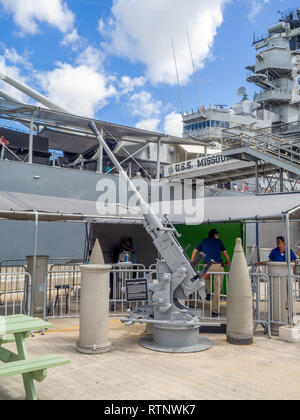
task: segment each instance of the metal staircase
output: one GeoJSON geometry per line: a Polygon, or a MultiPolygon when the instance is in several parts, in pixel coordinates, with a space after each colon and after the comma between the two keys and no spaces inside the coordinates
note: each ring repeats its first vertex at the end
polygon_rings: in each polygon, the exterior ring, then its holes
{"type": "Polygon", "coordinates": [[[224,151],[224,155],[233,156],[239,156],[240,159],[245,160],[260,160],[273,165],[279,168],[287,171],[300,177],[300,143],[296,143],[288,139],[276,136],[264,130],[258,130],[245,125],[233,128],[224,130],[226,134],[226,142],[229,148],[224,151]]]}

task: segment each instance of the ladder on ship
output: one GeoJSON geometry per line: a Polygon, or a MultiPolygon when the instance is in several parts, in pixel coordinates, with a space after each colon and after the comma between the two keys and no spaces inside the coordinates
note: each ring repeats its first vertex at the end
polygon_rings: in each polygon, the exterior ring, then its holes
{"type": "Polygon", "coordinates": [[[246,126],[241,126],[224,130],[231,145],[231,148],[226,150],[223,154],[230,156],[241,155],[250,157],[250,160],[260,160],[264,161],[298,176],[300,176],[300,144],[294,142],[289,139],[278,137],[264,130],[258,130],[254,128],[246,126]]]}

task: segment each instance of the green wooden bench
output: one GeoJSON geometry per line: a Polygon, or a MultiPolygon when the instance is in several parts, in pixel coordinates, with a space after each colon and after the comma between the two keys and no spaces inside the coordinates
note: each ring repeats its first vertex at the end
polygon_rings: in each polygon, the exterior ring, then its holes
{"type": "Polygon", "coordinates": [[[29,358],[27,352],[25,343],[25,339],[29,336],[31,332],[47,329],[53,325],[37,318],[33,318],[22,315],[15,316],[9,316],[5,317],[5,331],[6,335],[0,339],[0,360],[5,363],[0,364],[0,378],[21,374],[22,376],[27,400],[36,400],[37,398],[34,385],[34,381],[41,382],[46,378],[48,368],[64,365],[71,361],[59,355],[48,355],[39,357],[29,358]],[[16,341],[17,353],[11,351],[4,348],[2,345],[16,341]]]}
{"type": "Polygon", "coordinates": [[[22,374],[23,378],[27,400],[35,400],[37,399],[33,381],[42,382],[46,378],[47,374],[47,369],[58,366],[67,364],[71,361],[63,357],[55,355],[50,355],[48,356],[36,357],[24,360],[20,360],[3,364],[4,365],[0,365],[0,378],[22,374]]]}

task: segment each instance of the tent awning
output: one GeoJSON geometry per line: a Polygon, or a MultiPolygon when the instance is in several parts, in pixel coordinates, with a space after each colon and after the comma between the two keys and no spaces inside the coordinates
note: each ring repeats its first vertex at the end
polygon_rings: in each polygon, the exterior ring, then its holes
{"type": "MultiPolygon", "coordinates": [[[[92,201],[65,198],[59,197],[0,191],[0,218],[15,220],[35,220],[36,211],[38,212],[40,221],[75,221],[94,220],[102,223],[137,224],[142,224],[144,220],[138,209],[128,208],[118,204],[108,203],[99,203],[92,201]]],[[[184,213],[178,215],[174,214],[169,216],[170,220],[175,224],[194,224],[231,222],[245,220],[249,221],[262,220],[282,220],[284,214],[294,209],[297,209],[291,216],[291,220],[300,220],[300,193],[292,193],[288,194],[268,195],[261,196],[249,195],[213,197],[206,197],[201,203],[195,218],[184,213]]]]}
{"type": "Polygon", "coordinates": [[[247,221],[282,221],[283,215],[292,210],[297,209],[290,217],[291,220],[300,220],[300,211],[297,206],[300,206],[300,193],[289,193],[291,194],[264,195],[262,196],[248,195],[213,197],[206,197],[203,201],[199,200],[197,213],[195,217],[190,217],[184,214],[171,216],[170,218],[174,224],[185,224],[196,225],[204,223],[217,223],[247,221]]]}
{"type": "Polygon", "coordinates": [[[126,207],[116,204],[97,203],[96,201],[91,201],[49,196],[12,192],[0,191],[0,218],[14,220],[34,220],[38,211],[39,221],[81,221],[89,219],[94,219],[101,220],[105,223],[130,223],[143,222],[143,217],[138,215],[136,211],[131,208],[129,216],[126,207]]]}

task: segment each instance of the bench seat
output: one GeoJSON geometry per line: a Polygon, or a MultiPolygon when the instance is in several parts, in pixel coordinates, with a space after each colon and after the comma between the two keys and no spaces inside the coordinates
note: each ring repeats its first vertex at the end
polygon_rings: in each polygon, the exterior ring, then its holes
{"type": "MultiPolygon", "coordinates": [[[[0,378],[21,374],[40,372],[50,368],[62,365],[69,364],[70,360],[58,355],[50,355],[44,356],[31,358],[7,363],[0,364],[0,378]]],[[[34,379],[38,380],[38,375],[34,379]]]]}
{"type": "Polygon", "coordinates": [[[12,335],[6,335],[3,337],[1,338],[0,336],[0,345],[5,344],[11,343],[15,342],[15,338],[14,335],[10,334],[12,335]]]}

